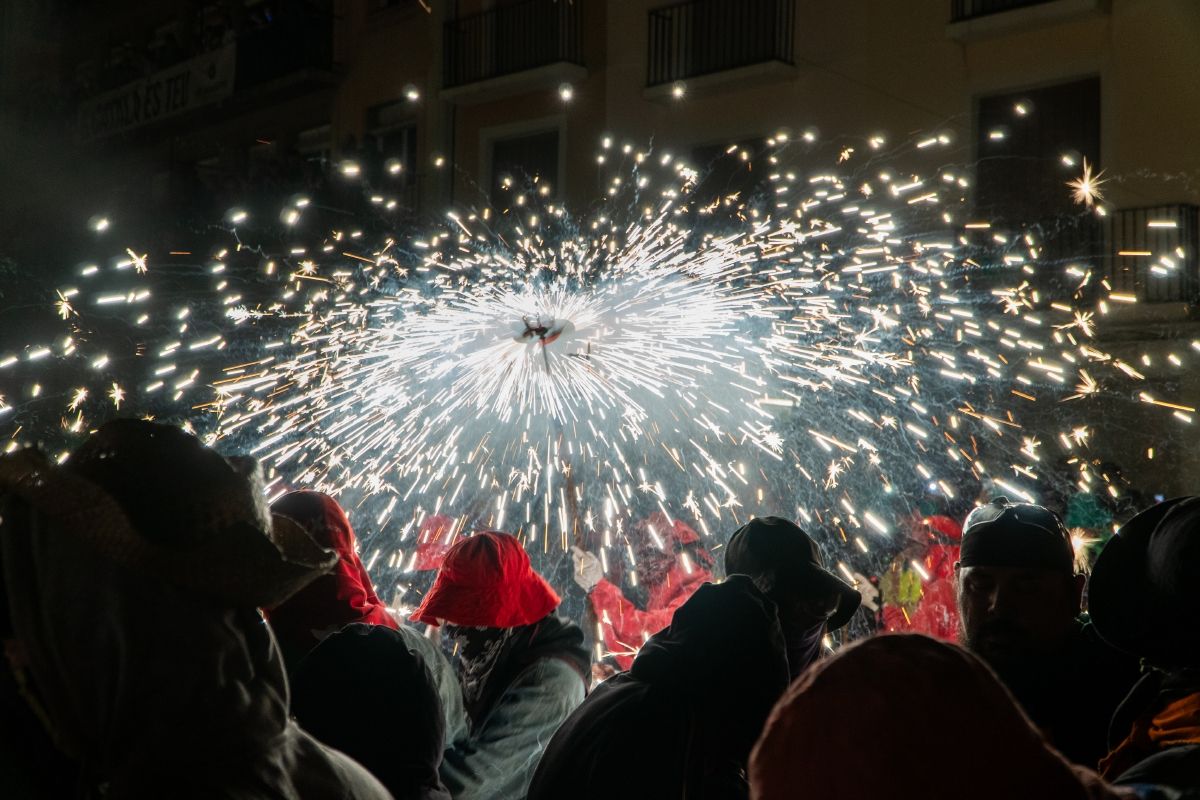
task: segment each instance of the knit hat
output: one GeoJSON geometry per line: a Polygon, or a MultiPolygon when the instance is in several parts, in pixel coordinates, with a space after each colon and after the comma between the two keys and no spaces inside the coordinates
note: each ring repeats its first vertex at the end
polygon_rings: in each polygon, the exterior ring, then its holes
{"type": "Polygon", "coordinates": [[[465,627],[511,628],[532,624],[548,615],[560,604],[560,598],[549,584],[532,568],[529,557],[517,539],[510,534],[494,531],[481,531],[454,544],[448,552],[432,587],[411,619],[436,626],[444,622],[465,627]]]}

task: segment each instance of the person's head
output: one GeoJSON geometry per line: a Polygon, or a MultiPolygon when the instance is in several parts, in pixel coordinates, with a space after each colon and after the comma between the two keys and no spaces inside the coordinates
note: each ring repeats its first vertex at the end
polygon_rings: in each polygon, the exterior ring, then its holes
{"type": "Polygon", "coordinates": [[[497,629],[522,627],[541,620],[556,609],[561,599],[542,576],[533,569],[528,555],[516,538],[510,534],[496,531],[481,531],[455,543],[448,551],[433,586],[412,616],[413,620],[436,626],[447,624],[462,628],[480,628],[497,629]]]}
{"type": "Polygon", "coordinates": [[[445,721],[436,686],[424,658],[409,649],[403,634],[387,627],[355,623],[326,638],[299,662],[290,682],[292,700],[290,709],[302,727],[322,742],[351,756],[376,776],[397,799],[446,796],[438,776],[443,751],[445,721]],[[350,693],[363,693],[356,701],[350,693]]]}
{"type": "Polygon", "coordinates": [[[701,540],[700,535],[683,521],[670,519],[660,511],[655,511],[632,526],[631,544],[636,560],[635,567],[641,584],[654,585],[662,582],[674,566],[684,558],[690,559],[695,568],[708,569],[711,565],[711,556],[700,546],[701,540]]]}
{"type": "Polygon", "coordinates": [[[964,522],[960,557],[955,567],[961,641],[999,670],[1028,664],[1031,658],[1057,648],[1072,631],[1081,608],[1084,577],[1075,573],[1073,548],[1069,532],[1055,512],[1033,504],[1011,503],[1003,496],[973,510],[964,522]]]}
{"type": "Polygon", "coordinates": [[[60,466],[31,450],[0,458],[0,544],[14,632],[28,657],[29,673],[60,748],[99,774],[140,781],[156,769],[167,770],[168,757],[159,749],[158,734],[174,725],[187,729],[179,753],[208,735],[252,752],[251,743],[276,735],[286,721],[286,686],[277,650],[256,609],[282,601],[332,566],[333,558],[293,523],[273,520],[265,506],[260,472],[248,462],[225,459],[179,428],[142,421],[120,420],[103,425],[60,466]]]}
{"type": "Polygon", "coordinates": [[[1200,497],[1192,496],[1164,501],[1134,516],[1106,544],[1094,566],[1089,592],[1089,612],[1098,633],[1113,646],[1142,658],[1164,671],[1200,667],[1200,636],[1195,628],[1200,609],[1196,588],[1200,583],[1200,497]]]}
{"type": "Polygon", "coordinates": [[[1003,800],[1025,796],[1079,799],[1109,797],[1096,775],[1074,768],[1049,746],[986,665],[964,649],[920,635],[896,634],[873,637],[848,646],[810,669],[790,687],[776,705],[750,758],[749,773],[752,800],[783,800],[797,796],[797,787],[803,786],[805,796],[850,798],[919,797],[929,800],[969,797],[979,800],[1003,800]],[[952,720],[938,710],[951,697],[956,708],[952,720]],[[943,755],[932,766],[929,754],[943,755]],[[864,740],[864,724],[871,734],[864,740]]]}
{"type": "Polygon", "coordinates": [[[753,518],[732,535],[725,549],[725,574],[743,574],[752,578],[757,586],[775,603],[788,649],[790,669],[795,676],[817,657],[821,638],[825,631],[840,628],[848,622],[861,603],[860,593],[824,568],[822,555],[815,541],[795,523],[779,517],[753,518]]]}

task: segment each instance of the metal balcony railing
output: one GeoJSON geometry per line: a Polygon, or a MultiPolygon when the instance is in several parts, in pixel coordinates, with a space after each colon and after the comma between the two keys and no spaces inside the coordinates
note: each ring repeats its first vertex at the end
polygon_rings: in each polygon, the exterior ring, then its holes
{"type": "Polygon", "coordinates": [[[1053,0],[953,0],[951,22],[958,22],[1012,10],[1047,3],[1053,0]]]}
{"type": "Polygon", "coordinates": [[[1105,276],[1114,291],[1135,295],[1141,302],[1183,302],[1196,303],[1200,298],[1200,207],[1192,205],[1170,205],[1122,210],[1111,213],[1108,234],[1109,255],[1105,267],[1105,276]]]}
{"type": "Polygon", "coordinates": [[[527,0],[445,22],[444,87],[450,88],[562,62],[583,65],[581,32],[582,0],[527,0]]]}
{"type": "Polygon", "coordinates": [[[774,61],[794,64],[795,0],[689,0],[649,11],[648,62],[647,86],[655,86],[750,65],[774,61]]]}

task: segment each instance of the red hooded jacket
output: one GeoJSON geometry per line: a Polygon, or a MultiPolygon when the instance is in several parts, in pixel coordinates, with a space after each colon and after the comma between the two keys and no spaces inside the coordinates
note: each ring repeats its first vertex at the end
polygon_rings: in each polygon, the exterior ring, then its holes
{"type": "Polygon", "coordinates": [[[345,512],[332,497],[316,491],[296,491],[286,495],[273,504],[272,511],[300,523],[320,545],[337,553],[338,561],[332,572],[319,577],[279,606],[263,611],[287,660],[291,664],[310,651],[327,636],[354,622],[398,628],[398,624],[377,596],[367,571],[357,554],[357,540],[345,512]]]}
{"type": "Polygon", "coordinates": [[[603,636],[604,649],[613,655],[622,671],[629,669],[637,652],[649,636],[669,626],[675,611],[702,585],[713,580],[711,555],[697,547],[693,552],[696,557],[688,571],[680,557],[683,548],[701,541],[699,533],[678,519],[671,524],[662,512],[655,512],[640,526],[653,525],[662,537],[671,561],[667,570],[658,572],[639,573],[648,596],[644,609],[640,609],[624,595],[620,587],[604,578],[592,590],[589,597],[603,636]]]}

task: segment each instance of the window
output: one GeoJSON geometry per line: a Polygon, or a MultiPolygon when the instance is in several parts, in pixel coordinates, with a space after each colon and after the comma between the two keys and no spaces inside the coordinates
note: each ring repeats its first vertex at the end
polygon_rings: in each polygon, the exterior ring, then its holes
{"type": "Polygon", "coordinates": [[[553,192],[557,191],[559,174],[559,132],[555,130],[541,132],[494,140],[491,151],[492,175],[490,198],[493,205],[499,209],[509,206],[512,191],[505,188],[505,181],[510,179],[514,190],[525,188],[536,178],[539,184],[548,184],[553,192]]]}
{"type": "Polygon", "coordinates": [[[412,104],[405,101],[396,101],[372,107],[368,112],[365,142],[369,161],[383,171],[389,179],[398,180],[403,186],[415,181],[417,162],[417,129],[412,104]]]}
{"type": "Polygon", "coordinates": [[[1033,228],[1041,244],[1040,261],[1052,268],[1044,271],[1051,283],[1045,287],[1053,296],[1068,288],[1061,270],[1053,268],[1074,261],[1096,264],[1103,251],[1103,232],[1094,215],[1083,213],[1073,200],[1065,182],[1079,174],[1083,157],[1098,170],[1100,150],[1100,79],[1095,77],[1028,91],[999,94],[980,99],[978,106],[976,149],[977,164],[974,203],[976,215],[995,224],[1033,228]],[[1073,161],[1071,167],[1062,162],[1065,154],[1073,161]]]}

